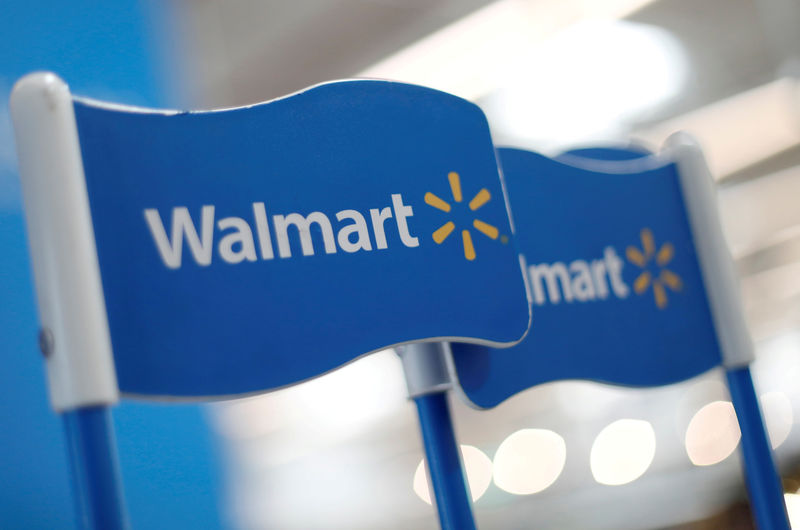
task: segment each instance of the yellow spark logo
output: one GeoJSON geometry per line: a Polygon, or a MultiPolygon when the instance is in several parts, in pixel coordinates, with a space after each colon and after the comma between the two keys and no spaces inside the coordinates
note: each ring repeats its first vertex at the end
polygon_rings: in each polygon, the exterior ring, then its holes
{"type": "Polygon", "coordinates": [[[658,308],[663,309],[667,306],[668,302],[666,287],[675,292],[682,290],[682,280],[678,275],[666,268],[674,256],[674,247],[670,242],[664,243],[657,252],[653,232],[648,228],[643,228],[640,234],[642,250],[630,245],[626,250],[626,257],[633,264],[643,269],[657,269],[657,276],[654,276],[654,270],[644,270],[636,279],[633,286],[636,293],[641,295],[652,285],[655,301],[658,308]],[[655,258],[655,267],[648,265],[653,258],[655,258]]]}
{"type": "MultiPolygon", "coordinates": [[[[448,177],[453,199],[456,203],[461,203],[463,199],[459,173],[449,172],[448,177]]],[[[461,232],[465,259],[472,261],[476,256],[471,233],[468,229],[463,229],[461,232]]],[[[490,192],[486,188],[482,188],[468,203],[469,209],[474,212],[487,203],[491,198],[490,192]]],[[[433,232],[432,237],[437,244],[442,244],[456,228],[455,222],[449,221],[433,232]]],[[[431,192],[427,192],[424,197],[425,203],[446,213],[451,211],[451,205],[431,192]]],[[[478,219],[474,219],[472,225],[477,230],[495,241],[499,235],[499,230],[495,227],[478,219]]],[[[503,235],[500,239],[503,243],[507,242],[507,237],[503,235]]]]}

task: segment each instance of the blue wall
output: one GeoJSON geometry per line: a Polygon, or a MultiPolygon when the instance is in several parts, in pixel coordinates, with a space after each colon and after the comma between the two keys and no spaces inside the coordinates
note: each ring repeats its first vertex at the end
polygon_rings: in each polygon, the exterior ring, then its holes
{"type": "MultiPolygon", "coordinates": [[[[61,422],[48,406],[42,359],[35,344],[38,327],[25,240],[19,188],[7,102],[14,81],[29,71],[45,69],[55,71],[70,84],[73,93],[125,103],[150,106],[175,106],[167,97],[179,82],[168,66],[170,13],[163,10],[162,2],[139,3],[129,0],[106,2],[74,1],[6,0],[0,10],[0,362],[0,528],[55,529],[76,527],[61,422]]],[[[127,402],[113,410],[127,499],[134,529],[216,528],[221,527],[215,450],[200,406],[170,406],[127,402]]]]}

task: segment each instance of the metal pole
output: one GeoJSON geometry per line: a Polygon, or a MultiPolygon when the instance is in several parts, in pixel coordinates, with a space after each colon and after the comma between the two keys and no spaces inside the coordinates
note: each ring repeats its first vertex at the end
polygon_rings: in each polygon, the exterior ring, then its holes
{"type": "Polygon", "coordinates": [[[749,367],[755,357],[754,348],[747,329],[736,270],[725,240],[718,211],[715,185],[697,141],[684,133],[676,133],[667,140],[667,151],[671,150],[679,169],[678,175],[710,305],[716,333],[721,347],[722,363],[726,370],[730,391],[742,434],[742,447],[747,485],[755,518],[760,530],[775,530],[790,529],[782,492],[752,381],[749,367]]]}
{"type": "Polygon", "coordinates": [[[760,530],[786,530],[790,529],[781,483],[772,454],[770,443],[763,422],[749,367],[726,370],[730,392],[741,431],[741,445],[746,483],[755,520],[760,530]]]}
{"type": "Polygon", "coordinates": [[[101,530],[116,530],[129,528],[111,416],[110,407],[102,405],[75,409],[62,414],[68,445],[79,527],[84,529],[101,530]]]}
{"type": "Polygon", "coordinates": [[[426,462],[442,530],[472,530],[476,528],[471,508],[471,503],[458,444],[456,440],[446,392],[453,387],[446,360],[445,345],[439,343],[409,344],[397,351],[402,360],[410,397],[414,400],[417,407],[426,456],[426,462]]]}

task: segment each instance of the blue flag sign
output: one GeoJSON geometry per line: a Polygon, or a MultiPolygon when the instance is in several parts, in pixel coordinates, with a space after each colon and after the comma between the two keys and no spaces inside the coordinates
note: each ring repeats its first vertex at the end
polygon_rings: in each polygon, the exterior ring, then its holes
{"type": "Polygon", "coordinates": [[[492,407],[519,391],[544,382],[563,379],[583,379],[638,386],[667,384],[699,374],[721,363],[721,355],[682,195],[675,162],[656,156],[630,156],[628,161],[608,163],[574,156],[557,161],[532,152],[513,149],[498,150],[518,233],[517,242],[527,261],[527,274],[532,294],[535,323],[528,337],[515,347],[500,352],[488,347],[453,344],[453,358],[462,390],[470,401],[481,407],[492,407]],[[602,172],[599,168],[618,168],[618,172],[602,172]]]}
{"type": "Polygon", "coordinates": [[[320,85],[283,99],[239,109],[191,113],[136,111],[77,98],[74,107],[120,391],[144,395],[205,396],[243,393],[284,386],[326,372],[361,355],[401,343],[429,340],[466,341],[502,347],[518,342],[529,326],[530,314],[495,155],[485,117],[475,104],[431,89],[384,81],[348,81],[320,85]]]}

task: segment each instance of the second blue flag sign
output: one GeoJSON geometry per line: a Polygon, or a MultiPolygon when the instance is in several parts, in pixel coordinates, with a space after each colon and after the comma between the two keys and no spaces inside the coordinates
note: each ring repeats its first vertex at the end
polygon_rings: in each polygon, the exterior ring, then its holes
{"type": "Polygon", "coordinates": [[[697,255],[684,204],[675,161],[657,155],[604,164],[615,171],[599,171],[598,164],[561,162],[530,151],[502,148],[499,152],[521,251],[527,260],[527,274],[533,298],[534,324],[529,335],[520,345],[502,352],[473,345],[453,345],[454,361],[462,389],[470,401],[481,407],[492,407],[515,393],[543,382],[564,379],[584,379],[639,386],[659,385],[686,379],[721,363],[721,357],[697,255]]]}

